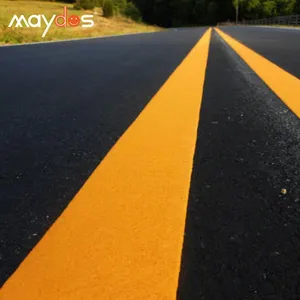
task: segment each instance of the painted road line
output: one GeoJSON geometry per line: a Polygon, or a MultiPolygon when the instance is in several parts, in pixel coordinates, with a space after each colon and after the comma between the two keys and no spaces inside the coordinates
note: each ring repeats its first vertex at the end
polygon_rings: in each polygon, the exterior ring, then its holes
{"type": "Polygon", "coordinates": [[[300,80],[260,55],[236,40],[219,29],[215,29],[218,33],[238,54],[249,66],[266,84],[300,119],[300,103],[299,99],[300,91],[300,80]]]}
{"type": "Polygon", "coordinates": [[[125,133],[100,164],[61,216],[4,285],[1,292],[2,300],[20,299],[24,300],[83,299],[166,299],[175,300],[179,273],[187,204],[197,132],[211,33],[209,29],[125,133]]]}

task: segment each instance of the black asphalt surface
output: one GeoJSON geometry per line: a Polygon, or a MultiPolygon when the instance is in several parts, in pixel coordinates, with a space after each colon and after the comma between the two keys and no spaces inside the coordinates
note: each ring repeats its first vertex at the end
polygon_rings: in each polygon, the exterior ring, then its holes
{"type": "Polygon", "coordinates": [[[1,164],[0,187],[0,286],[4,283],[72,199],[94,169],[174,70],[204,33],[205,29],[190,29],[176,31],[71,42],[32,45],[0,48],[0,150],[1,164]]]}
{"type": "Polygon", "coordinates": [[[180,300],[200,299],[219,300],[261,299],[292,300],[300,299],[300,219],[300,121],[264,84],[232,50],[215,33],[212,40],[204,91],[190,193],[178,296],[180,300]],[[281,193],[282,189],[288,190],[286,196],[281,193]]]}
{"type": "MultiPolygon", "coordinates": [[[[174,30],[158,33],[81,41],[0,48],[0,154],[1,162],[0,185],[0,286],[8,278],[72,199],[94,169],[203,34],[204,28],[174,30]]],[[[300,121],[217,34],[213,33],[204,90],[192,176],[177,298],[181,300],[207,299],[211,300],[274,299],[291,300],[300,299],[300,121]]],[[[222,30],[300,78],[300,60],[293,55],[300,52],[300,32],[265,28],[229,27],[222,30]]]]}
{"type": "Polygon", "coordinates": [[[230,35],[266,58],[298,78],[300,78],[300,68],[299,64],[300,58],[300,28],[277,28],[242,26],[237,27],[232,26],[224,27],[220,27],[224,32],[230,35]]]}

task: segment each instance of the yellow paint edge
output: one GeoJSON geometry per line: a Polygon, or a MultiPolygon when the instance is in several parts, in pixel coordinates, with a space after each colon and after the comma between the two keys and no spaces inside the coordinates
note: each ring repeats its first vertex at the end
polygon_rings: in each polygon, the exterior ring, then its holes
{"type": "Polygon", "coordinates": [[[197,134],[197,130],[211,34],[211,30],[208,30],[131,126],[119,140],[87,181],[61,216],[3,286],[1,294],[3,300],[102,299],[133,299],[137,300],[154,299],[164,300],[175,299],[179,274],[188,196],[197,134]]]}
{"type": "Polygon", "coordinates": [[[300,93],[300,83],[299,79],[289,73],[278,66],[252,50],[219,29],[215,28],[217,32],[234,50],[249,66],[266,84],[300,119],[300,101],[299,97],[300,93]]]}

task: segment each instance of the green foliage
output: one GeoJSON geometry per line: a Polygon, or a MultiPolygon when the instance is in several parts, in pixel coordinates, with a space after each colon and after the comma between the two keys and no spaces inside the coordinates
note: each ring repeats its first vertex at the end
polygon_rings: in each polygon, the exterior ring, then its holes
{"type": "Polygon", "coordinates": [[[142,20],[140,11],[139,10],[133,3],[130,2],[126,4],[126,7],[124,11],[124,15],[132,19],[137,22],[140,22],[142,20]]]}
{"type": "Polygon", "coordinates": [[[276,16],[277,14],[277,9],[276,2],[272,0],[268,0],[264,2],[263,1],[261,9],[262,11],[262,15],[265,17],[269,17],[276,16]]]}
{"type": "Polygon", "coordinates": [[[74,9],[80,10],[78,9],[90,10],[94,8],[95,6],[95,0],[76,0],[75,4],[74,5],[74,9]]]}
{"type": "Polygon", "coordinates": [[[82,8],[80,6],[76,1],[73,7],[74,9],[79,10],[82,8]]]}
{"type": "Polygon", "coordinates": [[[112,17],[114,14],[114,4],[112,0],[105,0],[103,4],[103,16],[107,18],[112,17]]]}
{"type": "MultiPolygon", "coordinates": [[[[291,14],[296,13],[297,9],[297,0],[239,0],[241,16],[247,19],[252,18],[258,18],[271,17],[281,15],[287,15],[291,14]]],[[[233,0],[233,5],[235,6],[238,0],[233,0]]]]}
{"type": "Polygon", "coordinates": [[[57,2],[68,3],[72,4],[76,2],[75,0],[48,0],[51,2],[57,2]]]}
{"type": "Polygon", "coordinates": [[[108,18],[113,16],[115,14],[121,14],[126,16],[138,22],[142,20],[141,14],[138,8],[131,2],[127,2],[127,0],[96,0],[103,9],[103,16],[108,18]]]}
{"type": "Polygon", "coordinates": [[[24,36],[19,32],[18,32],[11,30],[4,30],[3,33],[3,37],[2,35],[1,41],[5,43],[18,44],[23,42],[24,38],[24,36]]]}
{"type": "Polygon", "coordinates": [[[127,5],[127,1],[125,0],[113,0],[114,8],[114,9],[116,13],[120,13],[123,14],[125,10],[127,5]]]}
{"type": "Polygon", "coordinates": [[[105,0],[95,0],[95,6],[98,7],[103,7],[104,3],[105,0]]]}
{"type": "Polygon", "coordinates": [[[297,1],[295,0],[283,0],[279,1],[279,8],[282,13],[282,14],[287,15],[294,13],[296,11],[297,1]]]}
{"type": "Polygon", "coordinates": [[[235,21],[235,18],[237,2],[239,3],[239,20],[255,19],[280,15],[288,15],[296,13],[300,13],[300,0],[131,0],[137,7],[140,11],[144,21],[168,27],[171,26],[196,25],[213,25],[218,22],[231,21],[235,21]]]}
{"type": "Polygon", "coordinates": [[[261,0],[252,0],[248,2],[248,10],[255,10],[260,8],[261,4],[261,0]]]}

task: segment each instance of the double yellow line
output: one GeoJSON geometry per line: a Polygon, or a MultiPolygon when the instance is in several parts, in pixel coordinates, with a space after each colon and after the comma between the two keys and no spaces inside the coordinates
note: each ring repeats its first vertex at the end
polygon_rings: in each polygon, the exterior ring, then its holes
{"type": "MultiPolygon", "coordinates": [[[[108,299],[155,299],[174,300],[176,296],[187,205],[203,88],[204,84],[212,29],[209,29],[163,86],[100,164],[60,217],[5,284],[1,291],[1,300],[11,300],[108,299]]],[[[296,96],[300,94],[299,80],[279,68],[221,31],[216,30],[282,100],[299,116],[300,106],[296,96]]]]}

